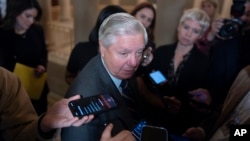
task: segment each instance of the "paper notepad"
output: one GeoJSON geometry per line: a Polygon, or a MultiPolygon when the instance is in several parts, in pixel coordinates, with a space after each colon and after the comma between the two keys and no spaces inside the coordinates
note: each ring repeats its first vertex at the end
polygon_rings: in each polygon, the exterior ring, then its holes
{"type": "Polygon", "coordinates": [[[34,72],[34,68],[18,63],[17,62],[14,70],[14,74],[16,74],[19,78],[20,79],[23,86],[27,92],[31,99],[35,99],[36,100],[40,99],[40,97],[42,93],[44,86],[44,85],[46,81],[47,73],[45,73],[40,77],[39,78],[35,77],[34,72]]]}

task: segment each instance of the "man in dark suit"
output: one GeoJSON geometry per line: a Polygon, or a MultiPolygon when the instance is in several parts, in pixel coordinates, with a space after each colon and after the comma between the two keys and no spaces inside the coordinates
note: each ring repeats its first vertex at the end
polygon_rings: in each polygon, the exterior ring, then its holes
{"type": "Polygon", "coordinates": [[[109,16],[102,24],[99,31],[99,38],[100,54],[95,57],[86,65],[73,82],[68,91],[65,97],[69,97],[80,93],[83,97],[87,97],[103,93],[107,93],[113,96],[118,101],[118,108],[96,115],[94,120],[87,124],[76,128],[74,127],[66,128],[62,129],[62,141],[99,141],[106,124],[113,123],[114,127],[112,131],[112,136],[123,130],[131,130],[136,124],[143,112],[141,106],[142,102],[139,93],[137,84],[134,79],[130,79],[140,64],[144,48],[147,42],[147,34],[142,24],[132,16],[126,13],[119,13],[109,16]],[[122,98],[122,89],[120,86],[122,80],[128,80],[128,84],[129,92],[133,94],[133,98],[136,102],[135,112],[137,111],[136,115],[128,110],[128,105],[122,98]]]}

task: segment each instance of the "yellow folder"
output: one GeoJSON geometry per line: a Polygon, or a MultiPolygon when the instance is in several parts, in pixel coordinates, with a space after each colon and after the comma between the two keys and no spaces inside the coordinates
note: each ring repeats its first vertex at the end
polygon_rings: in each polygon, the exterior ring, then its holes
{"type": "Polygon", "coordinates": [[[35,77],[34,72],[34,68],[18,63],[17,62],[14,70],[14,74],[16,74],[19,78],[20,79],[23,86],[27,92],[31,99],[35,99],[36,100],[40,98],[44,85],[46,81],[47,75],[47,73],[45,73],[40,77],[39,78],[35,77]]]}

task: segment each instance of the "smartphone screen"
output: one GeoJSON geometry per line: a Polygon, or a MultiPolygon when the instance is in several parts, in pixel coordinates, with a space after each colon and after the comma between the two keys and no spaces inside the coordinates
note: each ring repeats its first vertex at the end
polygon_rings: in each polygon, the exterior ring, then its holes
{"type": "Polygon", "coordinates": [[[97,95],[89,97],[83,98],[69,102],[69,107],[73,115],[74,116],[78,117],[82,117],[86,115],[95,114],[108,110],[115,108],[118,104],[117,103],[111,95],[107,94],[99,94],[101,95],[97,95]]]}
{"type": "Polygon", "coordinates": [[[149,126],[147,125],[142,128],[141,141],[168,141],[168,133],[166,129],[161,127],[149,126]]]}
{"type": "Polygon", "coordinates": [[[147,122],[145,121],[140,121],[132,131],[132,135],[135,137],[136,141],[141,141],[142,128],[146,125],[147,125],[147,122]]]}
{"type": "Polygon", "coordinates": [[[151,72],[149,75],[151,79],[154,83],[154,84],[158,84],[157,85],[165,83],[167,80],[165,76],[158,70],[157,71],[151,72]]]}

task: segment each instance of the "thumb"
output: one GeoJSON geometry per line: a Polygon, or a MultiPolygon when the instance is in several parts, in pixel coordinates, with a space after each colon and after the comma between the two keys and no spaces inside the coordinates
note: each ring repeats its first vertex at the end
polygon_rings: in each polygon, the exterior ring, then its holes
{"type": "Polygon", "coordinates": [[[102,138],[102,140],[105,139],[111,138],[111,133],[113,126],[113,124],[111,123],[109,124],[108,124],[106,128],[104,130],[102,134],[101,140],[102,138]]]}
{"type": "Polygon", "coordinates": [[[68,97],[68,101],[76,100],[81,98],[81,97],[78,93],[78,95],[73,96],[69,98],[68,97]]]}

